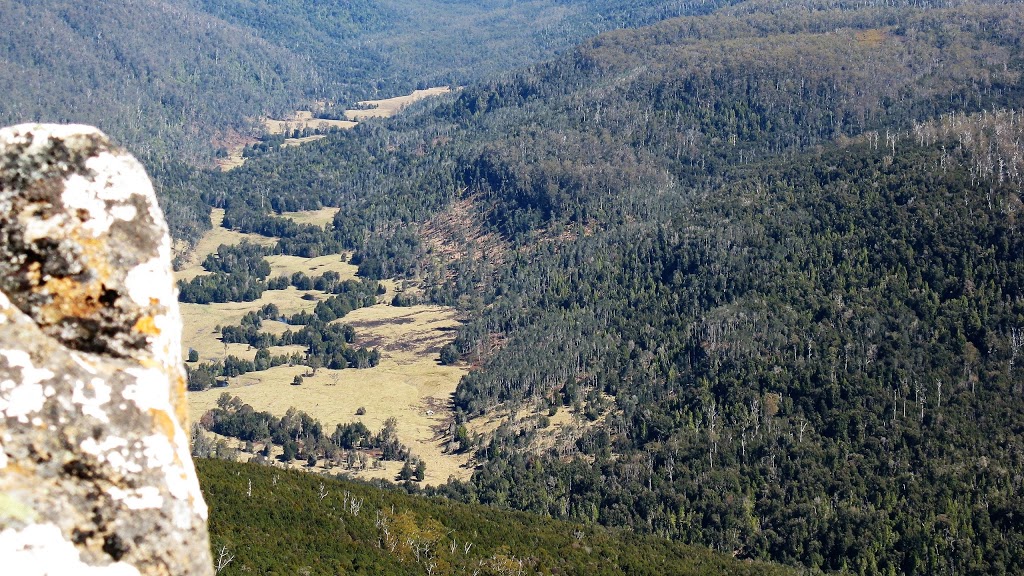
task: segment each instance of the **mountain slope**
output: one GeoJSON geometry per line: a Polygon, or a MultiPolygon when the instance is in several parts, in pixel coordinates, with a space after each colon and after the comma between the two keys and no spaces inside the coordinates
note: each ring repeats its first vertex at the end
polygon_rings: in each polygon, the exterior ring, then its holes
{"type": "Polygon", "coordinates": [[[570,524],[528,514],[505,512],[438,499],[429,499],[299,472],[199,459],[197,465],[203,491],[210,508],[210,527],[214,558],[222,549],[233,559],[220,574],[296,572],[310,574],[665,574],[694,575],[707,574],[768,575],[793,573],[781,567],[735,560],[703,549],[674,544],[661,539],[570,524]]]}
{"type": "Polygon", "coordinates": [[[293,234],[282,251],[334,240],[354,249],[364,275],[409,277],[437,301],[459,305],[469,319],[455,343],[456,353],[474,366],[454,397],[466,430],[452,430],[458,449],[476,451],[481,467],[471,482],[439,489],[455,497],[658,534],[750,557],[864,573],[1019,572],[1021,489],[1019,333],[1024,317],[1019,216],[1023,25],[1019,3],[965,3],[947,9],[881,8],[825,10],[825,3],[804,2],[783,9],[774,3],[745,3],[706,17],[670,20],[645,29],[605,34],[558,59],[467,89],[434,107],[420,106],[403,119],[332,137],[303,150],[272,152],[209,184],[207,200],[225,206],[231,224],[251,232],[275,226],[259,194],[277,210],[331,204],[342,208],[330,232],[293,234]],[[436,222],[457,207],[470,222],[501,241],[488,247],[454,233],[446,240],[470,244],[460,255],[437,251],[436,222]],[[485,426],[480,415],[510,414],[496,429],[485,426]],[[246,192],[248,180],[260,181],[259,193],[246,192]]]}
{"type": "MultiPolygon", "coordinates": [[[[253,123],[264,115],[281,115],[319,100],[343,105],[371,97],[391,97],[427,85],[461,83],[549,56],[553,51],[614,25],[633,25],[669,14],[664,7],[671,4],[673,11],[705,8],[661,0],[644,3],[645,9],[619,14],[610,21],[588,4],[547,1],[528,3],[449,1],[414,2],[398,0],[352,2],[177,0],[100,1],[87,7],[68,0],[3,0],[0,4],[0,23],[8,33],[0,48],[0,84],[6,95],[0,114],[0,123],[35,121],[80,122],[97,125],[146,158],[208,163],[214,150],[240,133],[250,133],[253,123]]],[[[610,2],[600,9],[613,11],[623,2],[610,2]]]]}

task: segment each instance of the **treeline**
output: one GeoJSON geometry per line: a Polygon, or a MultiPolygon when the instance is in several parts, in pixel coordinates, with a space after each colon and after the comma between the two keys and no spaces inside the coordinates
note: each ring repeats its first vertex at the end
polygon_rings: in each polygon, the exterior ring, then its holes
{"type": "MultiPolygon", "coordinates": [[[[361,422],[336,425],[333,431],[328,432],[321,423],[304,412],[291,408],[281,418],[267,412],[256,411],[237,397],[225,392],[218,398],[217,407],[206,412],[198,423],[201,428],[228,437],[244,441],[250,452],[256,453],[264,459],[271,458],[271,446],[280,446],[283,451],[280,459],[286,463],[296,460],[306,460],[311,467],[319,460],[324,460],[327,466],[344,466],[349,469],[356,467],[368,468],[371,453],[375,461],[401,461],[410,459],[409,449],[399,441],[396,433],[397,421],[390,417],[378,433],[374,434],[361,422]],[[255,444],[263,444],[262,448],[256,449],[255,444]]],[[[204,458],[205,440],[193,434],[193,453],[204,458]]]]}
{"type": "Polygon", "coordinates": [[[270,266],[264,258],[271,252],[266,248],[246,241],[238,245],[220,245],[216,253],[208,255],[201,264],[211,275],[199,275],[187,282],[178,281],[179,297],[180,302],[205,304],[213,302],[246,302],[259,299],[267,288],[266,278],[271,272],[270,266]]]}

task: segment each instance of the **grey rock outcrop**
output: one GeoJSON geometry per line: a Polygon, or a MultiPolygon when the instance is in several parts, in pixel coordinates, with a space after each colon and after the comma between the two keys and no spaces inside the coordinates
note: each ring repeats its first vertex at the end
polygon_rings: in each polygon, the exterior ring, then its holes
{"type": "Polygon", "coordinates": [[[170,239],[149,180],[140,164],[95,129],[83,126],[21,125],[0,130],[0,574],[212,574],[205,510],[183,426],[186,418],[185,383],[180,354],[180,320],[170,261],[170,239]]]}

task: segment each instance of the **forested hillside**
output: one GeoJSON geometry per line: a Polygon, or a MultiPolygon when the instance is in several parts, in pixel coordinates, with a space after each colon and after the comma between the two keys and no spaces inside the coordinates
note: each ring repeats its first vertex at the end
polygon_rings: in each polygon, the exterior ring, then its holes
{"type": "Polygon", "coordinates": [[[204,496],[210,506],[210,532],[214,556],[221,574],[272,573],[325,574],[468,574],[489,575],[558,574],[571,575],[632,574],[641,575],[782,575],[794,572],[779,566],[741,561],[697,547],[668,542],[664,539],[552,520],[540,516],[459,504],[447,500],[418,497],[299,472],[201,459],[196,462],[204,496]]]}
{"type": "Polygon", "coordinates": [[[437,302],[459,306],[468,320],[448,354],[475,367],[455,393],[460,427],[451,431],[461,450],[476,451],[480,466],[470,482],[437,489],[446,496],[704,544],[746,558],[768,559],[815,568],[873,573],[1020,573],[1024,414],[1019,354],[1024,338],[1024,247],[1017,221],[1021,204],[1024,11],[1019,3],[960,3],[944,8],[809,2],[745,2],[702,17],[672,19],[641,30],[606,33],[554,60],[468,87],[440,103],[422,103],[401,119],[356,129],[298,149],[269,150],[229,174],[203,176],[203,199],[228,210],[224,221],[241,230],[283,237],[276,250],[303,254],[325,244],[351,249],[364,277],[409,277],[437,302]],[[290,225],[273,212],[325,205],[342,208],[329,232],[290,225]],[[478,417],[500,411],[513,415],[493,433],[473,434],[478,417]],[[575,424],[551,433],[550,417],[569,411],[575,424]]]}
{"type": "Polygon", "coordinates": [[[715,3],[647,0],[638,4],[614,1],[596,4],[553,0],[525,3],[436,0],[287,1],[155,0],[76,2],[69,0],[1,0],[0,24],[6,32],[0,46],[0,86],[6,94],[0,108],[2,124],[32,121],[77,122],[97,125],[154,165],[172,161],[208,164],[215,150],[243,134],[254,133],[252,127],[261,116],[279,116],[319,101],[344,106],[360,99],[396,96],[427,85],[457,85],[538,60],[605,29],[644,23],[682,12],[710,9],[715,3]]]}

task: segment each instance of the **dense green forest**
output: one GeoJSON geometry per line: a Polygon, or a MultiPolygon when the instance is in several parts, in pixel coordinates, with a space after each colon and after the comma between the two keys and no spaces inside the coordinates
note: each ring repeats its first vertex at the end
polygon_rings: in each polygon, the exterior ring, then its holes
{"type": "Polygon", "coordinates": [[[537,574],[586,575],[617,574],[660,575],[781,575],[793,572],[777,566],[736,560],[703,548],[682,545],[659,538],[553,520],[541,516],[460,504],[445,499],[417,497],[364,484],[274,468],[202,459],[196,460],[204,496],[210,507],[210,530],[214,557],[222,574],[451,574],[508,575],[537,574]]]}
{"type": "Polygon", "coordinates": [[[1024,10],[1015,2],[958,2],[951,6],[804,1],[791,3],[745,2],[702,16],[666,20],[644,29],[606,33],[555,59],[470,86],[442,101],[421,103],[393,121],[369,124],[298,149],[266,150],[232,173],[201,175],[203,201],[224,208],[233,228],[283,237],[274,251],[314,253],[319,245],[351,248],[365,278],[404,277],[421,283],[430,300],[460,307],[467,320],[447,353],[475,366],[454,395],[460,424],[500,408],[517,414],[492,435],[460,438],[480,464],[471,481],[435,488],[435,494],[579,522],[622,527],[756,559],[866,574],[929,573],[1021,573],[1024,381],[1018,359],[1024,339],[1024,248],[1017,218],[1021,209],[1024,10]],[[330,231],[291,227],[273,213],[328,205],[342,208],[330,231]],[[551,441],[544,419],[568,409],[578,425],[551,441]]]}

